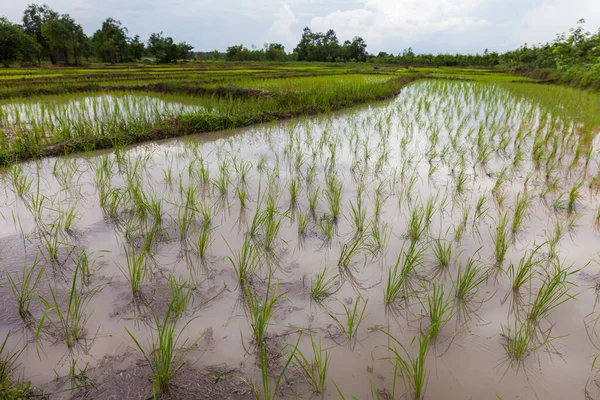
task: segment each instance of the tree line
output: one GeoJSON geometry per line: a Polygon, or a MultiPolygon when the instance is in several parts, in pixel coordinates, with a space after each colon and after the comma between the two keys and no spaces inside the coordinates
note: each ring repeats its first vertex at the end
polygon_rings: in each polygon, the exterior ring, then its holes
{"type": "Polygon", "coordinates": [[[24,12],[21,24],[12,23],[5,17],[0,17],[0,64],[6,66],[15,62],[26,62],[41,64],[43,60],[48,60],[53,64],[63,63],[70,65],[79,65],[83,59],[88,60],[92,57],[102,62],[117,63],[138,61],[146,56],[153,56],[156,62],[167,63],[177,60],[186,60],[192,57],[193,46],[185,42],[175,43],[171,37],[165,37],[162,32],[151,34],[146,43],[137,35],[130,37],[127,29],[117,20],[109,17],[102,23],[101,27],[90,36],[86,35],[81,26],[68,14],[60,14],[47,5],[29,4],[24,12]]]}
{"type": "MultiPolygon", "coordinates": [[[[218,51],[199,54],[202,59],[236,61],[299,61],[392,63],[409,66],[478,66],[491,67],[500,65],[518,71],[547,71],[539,74],[549,76],[551,71],[564,79],[586,86],[591,81],[600,81],[600,29],[596,32],[586,32],[581,25],[586,21],[580,20],[577,26],[566,33],[559,34],[550,42],[531,46],[526,44],[516,49],[500,53],[486,50],[481,54],[417,54],[409,47],[396,55],[381,51],[376,55],[367,53],[367,42],[359,36],[341,43],[333,29],[324,32],[314,32],[308,27],[304,28],[301,38],[295,48],[289,53],[279,43],[267,43],[261,48],[248,48],[243,45],[229,46],[224,54],[218,51]]],[[[83,59],[112,63],[134,62],[150,56],[158,63],[168,63],[179,60],[185,61],[194,57],[193,46],[185,42],[176,43],[172,37],[164,36],[162,32],[152,33],[145,42],[137,35],[131,37],[127,28],[114,18],[107,18],[91,36],[86,35],[81,26],[68,14],[60,14],[46,5],[31,4],[26,7],[20,24],[13,23],[4,17],[0,17],[0,64],[7,66],[14,62],[42,64],[42,60],[48,60],[53,64],[79,65],[83,59]]]]}

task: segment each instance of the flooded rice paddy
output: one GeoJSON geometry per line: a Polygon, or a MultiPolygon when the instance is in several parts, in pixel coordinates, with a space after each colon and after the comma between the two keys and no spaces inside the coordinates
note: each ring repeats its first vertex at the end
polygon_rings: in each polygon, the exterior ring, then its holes
{"type": "MultiPolygon", "coordinates": [[[[268,363],[273,387],[296,342],[310,364],[314,358],[310,340],[330,359],[323,385],[325,397],[389,398],[474,399],[492,398],[561,399],[600,395],[593,366],[598,350],[596,303],[599,274],[598,128],[511,93],[509,86],[451,81],[420,81],[405,88],[396,100],[322,117],[297,120],[77,156],[45,159],[14,166],[0,173],[0,339],[10,332],[7,348],[24,348],[19,360],[23,377],[65,398],[78,391],[60,391],[83,385],[71,371],[84,371],[103,393],[99,370],[114,356],[125,370],[144,360],[133,338],[149,354],[165,320],[175,321],[182,356],[197,368],[224,365],[265,391],[259,368],[268,363]],[[273,304],[272,316],[263,331],[257,331],[256,307],[273,304]],[[36,293],[17,303],[24,286],[36,293]],[[403,370],[399,355],[416,375],[403,370]],[[81,307],[71,313],[73,301],[81,307]]],[[[288,366],[279,397],[311,398],[316,390],[295,358],[288,366]]],[[[169,105],[144,97],[141,103],[178,112],[189,105],[169,105]]],[[[97,96],[70,103],[75,110],[94,110],[97,96]]],[[[152,383],[144,381],[129,396],[143,398],[152,394],[152,383]]],[[[111,98],[109,107],[128,112],[128,96],[111,98]]],[[[4,121],[13,121],[19,106],[3,105],[4,121]]],[[[41,105],[30,118],[46,118],[41,105]]],[[[251,391],[240,390],[232,397],[252,397],[251,391]]]]}

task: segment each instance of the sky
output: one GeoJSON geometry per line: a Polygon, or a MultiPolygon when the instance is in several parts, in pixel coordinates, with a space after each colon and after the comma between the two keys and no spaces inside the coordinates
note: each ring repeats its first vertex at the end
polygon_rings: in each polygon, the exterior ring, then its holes
{"type": "MultiPolygon", "coordinates": [[[[591,32],[600,29],[600,0],[330,0],[238,0],[46,0],[46,4],[60,13],[68,13],[80,23],[87,34],[92,34],[108,16],[119,20],[127,27],[131,36],[138,34],[145,40],[152,32],[163,32],[165,36],[171,36],[176,42],[185,41],[195,46],[195,51],[225,50],[228,46],[240,44],[260,47],[267,42],[282,43],[288,52],[294,49],[306,25],[314,31],[335,30],[340,42],[360,35],[367,43],[368,52],[376,54],[381,51],[396,54],[409,46],[417,53],[481,53],[486,49],[500,51],[514,49],[525,43],[532,44],[551,41],[557,33],[566,32],[582,17],[586,20],[584,27],[591,32]]],[[[15,22],[21,21],[23,11],[30,0],[3,0],[0,14],[15,22]]]]}

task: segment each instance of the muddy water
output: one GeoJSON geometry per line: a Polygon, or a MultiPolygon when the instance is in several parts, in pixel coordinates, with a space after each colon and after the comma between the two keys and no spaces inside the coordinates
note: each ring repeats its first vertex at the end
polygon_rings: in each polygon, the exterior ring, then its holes
{"type": "MultiPolygon", "coordinates": [[[[394,365],[380,359],[391,355],[382,345],[393,344],[378,328],[385,329],[415,355],[418,337],[429,327],[427,299],[432,283],[441,283],[450,302],[458,268],[471,256],[480,268],[490,271],[488,280],[480,285],[467,314],[455,312],[445,323],[439,337],[430,343],[426,363],[428,377],[425,397],[434,399],[505,398],[560,399],[599,395],[591,368],[598,341],[593,329],[598,268],[595,221],[598,198],[586,187],[595,174],[597,155],[588,166],[571,164],[573,143],[564,143],[564,161],[550,173],[558,182],[549,191],[544,168],[536,170],[531,160],[534,132],[556,129],[539,118],[544,114],[534,103],[517,102],[501,87],[455,82],[419,82],[407,87],[395,101],[329,116],[137,146],[115,154],[106,152],[22,164],[21,177],[31,180],[22,197],[17,194],[14,170],[2,173],[0,243],[2,268],[14,274],[37,259],[46,272],[36,293],[48,299],[51,285],[65,304],[77,255],[85,248],[93,261],[91,282],[80,291],[103,285],[87,306],[86,338],[70,351],[62,339],[45,336],[36,341],[33,332],[24,327],[8,284],[0,286],[0,338],[10,332],[9,345],[25,349],[20,358],[23,376],[40,386],[53,384],[55,376],[67,376],[72,358],[81,366],[95,367],[105,355],[119,355],[135,348],[126,327],[145,345],[153,336],[151,313],[163,314],[169,294],[168,274],[187,280],[194,291],[182,337],[194,340],[206,333],[187,357],[199,367],[224,363],[251,378],[259,378],[248,319],[241,303],[236,275],[227,257],[242,244],[244,233],[250,228],[259,198],[270,192],[277,201],[282,221],[280,236],[271,255],[263,257],[252,287],[263,294],[269,265],[283,295],[269,330],[274,350],[297,340],[299,330],[305,330],[300,346],[308,357],[310,334],[332,353],[325,396],[338,398],[334,382],[347,397],[371,398],[370,382],[380,391],[392,392],[394,365]],[[139,309],[132,304],[131,290],[121,270],[126,266],[125,247],[140,246],[147,233],[124,226],[132,214],[124,204],[116,218],[110,218],[99,202],[102,174],[111,188],[126,188],[128,177],[137,177],[146,196],[163,200],[162,232],[152,245],[151,277],[142,290],[147,304],[139,309]],[[540,346],[521,362],[512,362],[504,351],[505,333],[528,308],[554,260],[579,271],[571,276],[573,298],[558,307],[538,325],[552,340],[540,346]],[[407,232],[411,211],[435,198],[435,212],[420,242],[425,258],[415,290],[402,303],[387,307],[383,298],[389,270],[408,243],[407,232]],[[194,187],[196,201],[211,208],[214,240],[203,262],[180,236],[177,219],[184,202],[182,191],[194,187]],[[366,224],[388,224],[390,241],[376,255],[365,249],[354,255],[348,267],[338,271],[341,250],[356,236],[350,203],[357,204],[359,195],[366,210],[366,224]],[[551,260],[547,244],[539,252],[540,264],[536,276],[522,290],[522,310],[514,304],[508,267],[519,262],[524,252],[546,242],[558,222],[565,232],[555,248],[558,255],[551,260]],[[526,191],[532,197],[522,228],[513,236],[504,262],[495,266],[492,236],[501,212],[512,218],[516,195],[526,191]],[[330,212],[325,190],[333,173],[343,183],[342,210],[330,243],[319,226],[330,212]],[[40,231],[56,225],[61,211],[75,209],[78,218],[69,232],[59,230],[60,246],[58,262],[52,262],[40,231]],[[369,302],[355,342],[344,336],[329,313],[345,322],[342,304],[353,306],[359,296],[369,302]],[[321,304],[310,300],[310,279],[325,266],[337,279],[340,289],[321,304]],[[454,246],[450,266],[437,269],[431,243],[440,237],[454,246]],[[564,212],[561,202],[576,181],[585,182],[573,213],[564,212]],[[242,187],[241,161],[253,165],[246,176],[248,196],[247,206],[242,209],[235,187],[242,187]],[[515,138],[523,130],[524,159],[515,164],[513,140],[503,146],[503,138],[515,138]],[[477,163],[477,133],[492,151],[485,165],[477,163]],[[294,177],[301,183],[297,206],[292,208],[288,186],[294,177]],[[227,193],[220,196],[215,183],[224,170],[229,184],[227,193]],[[298,213],[311,217],[305,236],[298,235],[298,213]],[[308,193],[321,190],[314,217],[309,211],[308,193]],[[205,186],[197,173],[201,164],[208,168],[212,182],[205,186]],[[378,187],[385,200],[376,221],[375,208],[378,187]],[[35,212],[35,199],[43,198],[41,215],[35,212]],[[476,204],[483,194],[486,200],[477,217],[476,204]],[[466,177],[459,190],[456,176],[466,177]],[[460,225],[467,210],[466,226],[460,225]],[[508,177],[498,186],[498,177],[508,177]]],[[[289,370],[297,382],[285,395],[311,398],[311,389],[295,368],[289,370]]],[[[39,301],[32,302],[31,312],[39,320],[45,312],[39,301]]],[[[395,397],[406,393],[399,377],[395,397]]],[[[274,360],[274,373],[284,361],[274,360]]]]}

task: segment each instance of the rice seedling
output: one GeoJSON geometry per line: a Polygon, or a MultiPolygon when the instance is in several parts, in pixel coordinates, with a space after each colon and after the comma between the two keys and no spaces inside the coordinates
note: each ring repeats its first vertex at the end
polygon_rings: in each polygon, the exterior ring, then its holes
{"type": "Polygon", "coordinates": [[[544,318],[548,317],[552,311],[569,300],[574,299],[576,295],[571,295],[570,290],[575,284],[568,279],[580,270],[573,270],[569,267],[562,267],[559,260],[557,260],[549,274],[543,281],[539,290],[527,312],[527,319],[533,322],[537,322],[544,318]]]}
{"type": "Polygon", "coordinates": [[[419,246],[414,242],[411,242],[407,251],[403,248],[397,258],[395,265],[388,270],[388,278],[384,294],[384,300],[386,304],[391,304],[403,298],[408,298],[410,287],[410,280],[418,275],[417,269],[423,265],[423,248],[419,246]]]}
{"type": "Polygon", "coordinates": [[[374,256],[382,252],[388,245],[390,237],[391,232],[391,228],[387,222],[381,223],[374,222],[370,224],[371,228],[369,233],[365,241],[365,246],[374,256]]]}
{"type": "Polygon", "coordinates": [[[187,363],[186,357],[193,348],[196,343],[203,337],[203,333],[195,341],[188,338],[182,339],[182,333],[195,318],[188,320],[184,326],[178,331],[176,330],[179,319],[175,312],[179,299],[170,301],[166,314],[161,320],[155,313],[154,318],[156,334],[153,333],[149,348],[145,349],[131,331],[125,327],[126,332],[133,341],[150,366],[152,373],[150,377],[153,381],[153,393],[155,398],[168,391],[170,383],[173,378],[187,363]]]}
{"type": "Polygon", "coordinates": [[[411,241],[416,242],[422,237],[422,235],[426,229],[427,222],[426,219],[426,214],[425,210],[421,205],[412,209],[408,222],[407,231],[407,236],[411,241]]]}
{"type": "Polygon", "coordinates": [[[186,281],[181,279],[176,279],[173,275],[169,275],[168,279],[171,298],[169,306],[169,309],[171,313],[171,318],[178,320],[186,311],[193,294],[193,289],[189,287],[186,281]]]}
{"type": "Polygon", "coordinates": [[[44,268],[39,268],[36,274],[36,270],[38,266],[38,259],[37,256],[31,266],[24,265],[24,266],[20,276],[17,272],[15,279],[7,270],[6,277],[17,302],[19,315],[26,321],[30,320],[32,316],[29,310],[31,302],[36,298],[36,289],[39,284],[44,273],[44,268]]]}
{"type": "Polygon", "coordinates": [[[360,234],[364,231],[366,218],[366,210],[360,198],[357,198],[356,206],[354,202],[350,201],[350,205],[351,215],[349,219],[353,227],[358,234],[360,234]]]}
{"type": "Polygon", "coordinates": [[[334,222],[337,221],[340,214],[341,200],[342,193],[343,187],[342,182],[334,177],[329,179],[327,192],[326,190],[325,195],[329,205],[329,212],[334,222]]]}
{"type": "Polygon", "coordinates": [[[443,284],[432,284],[432,292],[428,293],[427,304],[427,309],[430,325],[426,333],[432,340],[436,340],[443,329],[452,316],[453,312],[452,306],[450,300],[444,296],[444,289],[443,284]]]}
{"type": "Polygon", "coordinates": [[[315,189],[311,191],[308,191],[308,196],[309,208],[310,212],[313,216],[313,218],[316,214],[316,208],[318,203],[320,187],[315,189]]]}
{"type": "Polygon", "coordinates": [[[320,229],[325,243],[330,243],[333,237],[335,225],[335,221],[332,217],[328,215],[324,215],[317,223],[320,229]]]}
{"type": "Polygon", "coordinates": [[[95,264],[96,264],[96,260],[90,261],[88,253],[86,249],[83,249],[77,258],[76,263],[76,268],[81,272],[79,272],[82,285],[86,286],[90,284],[95,264]]]}
{"type": "Polygon", "coordinates": [[[243,290],[248,283],[251,277],[259,268],[259,260],[258,253],[249,235],[245,235],[241,248],[236,252],[234,252],[226,241],[226,244],[232,254],[231,256],[226,256],[232,265],[236,274],[238,279],[238,283],[243,290]]]}
{"type": "Polygon", "coordinates": [[[124,249],[126,260],[126,269],[125,269],[117,263],[117,266],[123,274],[129,283],[135,300],[141,300],[143,287],[149,274],[146,255],[145,253],[137,253],[134,247],[124,249]]]}
{"type": "Polygon", "coordinates": [[[531,282],[532,279],[535,275],[535,268],[541,264],[541,260],[535,258],[541,246],[537,246],[532,250],[526,251],[524,255],[520,260],[517,267],[512,262],[506,271],[511,280],[513,293],[518,294],[523,286],[531,282]]]}
{"type": "MultiPolygon", "coordinates": [[[[249,286],[244,289],[245,299],[252,332],[259,356],[266,350],[265,338],[273,316],[277,309],[276,304],[280,299],[284,297],[285,293],[278,293],[279,281],[271,288],[271,280],[270,276],[267,280],[266,292],[264,298],[255,293],[249,286]]],[[[259,358],[259,362],[266,362],[266,360],[259,358]]]]}
{"type": "Polygon", "coordinates": [[[348,268],[352,260],[352,258],[364,249],[364,243],[365,237],[359,234],[354,237],[350,242],[345,244],[342,248],[338,262],[338,267],[343,268],[348,268]]]}
{"type": "Polygon", "coordinates": [[[310,296],[314,301],[320,302],[333,294],[337,291],[337,285],[336,281],[339,276],[340,275],[336,275],[329,277],[327,268],[324,267],[321,271],[311,278],[310,285],[310,296]]]}
{"type": "Polygon", "coordinates": [[[494,232],[492,234],[492,240],[494,244],[494,253],[495,261],[497,266],[501,266],[505,258],[507,252],[510,246],[510,242],[508,236],[508,219],[507,212],[503,214],[499,215],[494,232]]]}
{"type": "Polygon", "coordinates": [[[569,213],[571,213],[575,211],[577,204],[577,202],[581,199],[582,195],[581,196],[580,190],[583,185],[583,182],[578,182],[573,186],[569,192],[567,209],[569,213]]]}
{"type": "Polygon", "coordinates": [[[298,215],[298,233],[300,237],[305,237],[308,226],[309,221],[309,217],[306,213],[300,212],[298,215]]]}
{"type": "Polygon", "coordinates": [[[299,180],[295,177],[293,177],[289,182],[288,187],[290,199],[290,208],[294,210],[297,205],[299,192],[300,190],[300,185],[299,180]]]}
{"type": "Polygon", "coordinates": [[[213,235],[215,229],[211,227],[209,223],[202,223],[198,233],[194,241],[195,248],[197,252],[201,259],[205,259],[211,246],[214,242],[213,235]]]}
{"type": "Polygon", "coordinates": [[[539,347],[539,345],[535,345],[535,337],[532,326],[525,321],[521,321],[515,317],[513,325],[508,327],[502,326],[502,338],[503,336],[502,346],[508,357],[511,362],[518,365],[521,365],[525,359],[539,347]]]}
{"type": "Polygon", "coordinates": [[[449,267],[453,257],[453,248],[451,242],[441,238],[438,238],[433,240],[431,247],[433,251],[435,266],[437,268],[447,268],[449,267]]]}
{"type": "MultiPolygon", "coordinates": [[[[394,337],[388,331],[380,330],[385,334],[393,341],[392,345],[380,345],[392,352],[392,356],[380,358],[380,360],[386,360],[394,362],[394,376],[392,386],[392,398],[396,398],[396,385],[398,375],[402,376],[404,386],[410,397],[415,400],[423,400],[429,376],[425,363],[429,345],[430,335],[428,333],[418,338],[418,353],[413,355],[394,337]]],[[[410,344],[415,342],[416,336],[410,344]]]]}
{"type": "Polygon", "coordinates": [[[518,193],[515,201],[513,218],[512,222],[511,231],[513,235],[517,233],[521,228],[524,222],[526,215],[527,210],[530,205],[530,198],[525,194],[518,193]]]}
{"type": "Polygon", "coordinates": [[[240,203],[240,207],[242,210],[246,208],[246,206],[248,195],[247,189],[243,186],[237,186],[235,190],[237,196],[240,203]]]}
{"type": "Polygon", "coordinates": [[[340,330],[348,339],[351,346],[355,343],[358,335],[358,331],[365,317],[365,313],[369,298],[365,300],[361,310],[360,304],[363,299],[358,295],[353,306],[349,306],[345,303],[337,299],[337,302],[341,304],[344,310],[342,314],[336,314],[332,311],[328,311],[328,312],[340,330]],[[343,320],[342,317],[346,317],[343,320]]]}
{"type": "Polygon", "coordinates": [[[8,340],[10,336],[8,332],[0,346],[0,392],[4,398],[8,400],[15,399],[23,399],[28,398],[31,394],[30,389],[31,383],[13,379],[15,372],[20,365],[18,360],[24,349],[18,350],[11,350],[7,348],[8,340]]]}
{"type": "Polygon", "coordinates": [[[59,336],[64,339],[68,348],[72,348],[78,340],[84,337],[86,325],[91,315],[86,315],[85,310],[88,305],[96,294],[103,288],[102,284],[81,294],[77,286],[79,270],[76,268],[72,278],[66,306],[63,306],[61,301],[59,301],[52,286],[49,286],[50,294],[50,299],[39,297],[46,310],[40,320],[36,334],[38,340],[44,327],[44,322],[47,320],[50,325],[54,330],[54,334],[59,336]],[[55,319],[49,316],[54,313],[55,319]]]}
{"type": "Polygon", "coordinates": [[[308,382],[310,383],[315,393],[324,393],[326,385],[327,372],[331,361],[330,355],[330,351],[323,350],[321,342],[320,340],[317,345],[311,335],[312,359],[310,361],[297,347],[294,354],[294,358],[298,366],[299,366],[308,382]]]}
{"type": "Polygon", "coordinates": [[[477,267],[473,258],[469,258],[465,264],[465,266],[459,266],[456,278],[453,284],[454,288],[454,295],[458,303],[467,304],[473,300],[477,295],[479,286],[486,281],[488,277],[487,274],[477,267]]]}
{"type": "Polygon", "coordinates": [[[28,176],[24,174],[23,167],[21,164],[14,164],[10,170],[11,182],[16,194],[22,198],[26,194],[30,192],[33,182],[28,176]]]}

